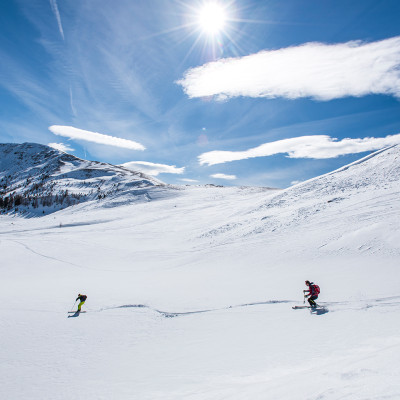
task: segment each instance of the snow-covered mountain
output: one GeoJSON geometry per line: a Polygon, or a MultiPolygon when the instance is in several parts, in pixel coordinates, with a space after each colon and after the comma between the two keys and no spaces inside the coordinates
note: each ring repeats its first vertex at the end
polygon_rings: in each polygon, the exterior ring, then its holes
{"type": "Polygon", "coordinates": [[[107,203],[114,202],[136,201],[153,198],[161,188],[165,190],[168,186],[156,179],[139,172],[135,172],[125,168],[104,163],[84,160],[44,145],[29,143],[22,144],[0,144],[0,208],[4,211],[17,211],[32,214],[49,213],[79,203],[90,201],[108,199],[107,203]]]}
{"type": "Polygon", "coordinates": [[[160,201],[126,202],[117,207],[98,207],[111,201],[107,196],[101,204],[95,200],[36,218],[22,218],[17,214],[0,215],[1,290],[0,297],[0,399],[64,400],[75,398],[133,400],[270,400],[395,400],[400,398],[400,341],[399,337],[400,287],[400,147],[396,146],[373,154],[341,169],[281,191],[272,191],[261,188],[185,187],[160,201]],[[302,304],[305,279],[315,281],[321,288],[317,310],[291,308],[302,304]],[[88,295],[83,314],[68,314],[79,292],[88,295]]]}
{"type": "MultiPolygon", "coordinates": [[[[384,229],[386,233],[383,237],[393,244],[400,240],[400,236],[397,236],[396,213],[399,209],[400,200],[400,146],[397,145],[374,153],[337,170],[301,183],[267,197],[256,203],[252,203],[241,213],[230,219],[228,223],[216,226],[204,234],[217,243],[242,239],[251,236],[268,235],[270,241],[277,235],[289,231],[293,232],[297,230],[301,232],[308,228],[319,230],[319,245],[329,248],[347,232],[351,235],[342,246],[349,246],[353,242],[360,242],[360,247],[372,249],[372,244],[362,243],[363,230],[370,231],[384,229]],[[331,226],[342,227],[338,230],[331,230],[331,226]],[[386,224],[382,227],[383,221],[387,220],[386,224]],[[396,237],[391,237],[391,232],[396,237]]],[[[382,235],[376,233],[376,246],[381,247],[383,251],[391,251],[389,243],[382,245],[382,235]]]]}

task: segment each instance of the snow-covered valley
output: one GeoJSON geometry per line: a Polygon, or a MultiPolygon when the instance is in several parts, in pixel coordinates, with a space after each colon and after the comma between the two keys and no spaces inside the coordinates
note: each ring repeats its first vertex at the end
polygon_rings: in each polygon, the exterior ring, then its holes
{"type": "Polygon", "coordinates": [[[0,292],[1,307],[0,399],[131,399],[146,400],[277,399],[281,400],[400,399],[400,321],[400,147],[396,146],[371,155],[349,166],[282,191],[259,188],[213,187],[152,188],[159,194],[149,201],[117,203],[115,199],[91,200],[36,218],[26,218],[16,213],[0,216],[0,239],[2,288],[0,292]],[[314,280],[322,288],[318,302],[325,308],[292,310],[293,305],[302,305],[305,279],[314,280]],[[88,294],[84,314],[67,314],[79,292],[88,294]]]}

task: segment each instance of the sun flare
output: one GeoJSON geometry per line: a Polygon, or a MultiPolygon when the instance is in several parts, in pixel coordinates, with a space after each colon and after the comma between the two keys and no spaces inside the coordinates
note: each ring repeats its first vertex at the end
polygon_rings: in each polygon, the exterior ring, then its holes
{"type": "Polygon", "coordinates": [[[199,12],[198,18],[198,22],[202,30],[206,33],[210,35],[215,35],[223,30],[227,19],[225,9],[220,4],[216,3],[208,3],[203,6],[199,12]]]}

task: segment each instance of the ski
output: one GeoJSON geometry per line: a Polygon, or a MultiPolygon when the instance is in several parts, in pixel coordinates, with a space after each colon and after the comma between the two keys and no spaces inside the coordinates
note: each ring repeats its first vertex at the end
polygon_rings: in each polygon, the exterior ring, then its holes
{"type": "Polygon", "coordinates": [[[306,309],[304,308],[319,309],[324,308],[324,307],[317,305],[316,307],[306,306],[292,306],[292,309],[306,309]]]}
{"type": "Polygon", "coordinates": [[[86,313],[86,311],[70,311],[67,313],[74,313],[72,314],[79,313],[86,313]]]}

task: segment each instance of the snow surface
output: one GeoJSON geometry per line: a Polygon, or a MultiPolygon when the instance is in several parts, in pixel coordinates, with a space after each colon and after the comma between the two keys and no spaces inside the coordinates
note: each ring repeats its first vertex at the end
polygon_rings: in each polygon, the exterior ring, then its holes
{"type": "Polygon", "coordinates": [[[38,218],[0,215],[1,287],[0,293],[0,399],[73,399],[208,400],[215,399],[278,400],[400,399],[400,291],[399,257],[400,253],[400,147],[396,146],[367,157],[351,165],[280,192],[254,188],[187,187],[175,191],[173,197],[162,191],[156,201],[120,205],[116,207],[99,207],[97,202],[87,202],[38,218]],[[319,303],[326,308],[316,311],[306,309],[292,310],[292,305],[302,305],[305,279],[314,280],[321,288],[319,303]],[[88,294],[84,315],[68,314],[78,293],[88,294]]]}

